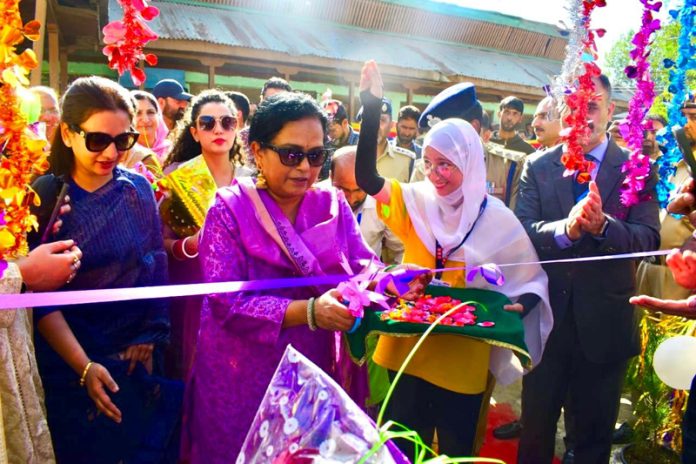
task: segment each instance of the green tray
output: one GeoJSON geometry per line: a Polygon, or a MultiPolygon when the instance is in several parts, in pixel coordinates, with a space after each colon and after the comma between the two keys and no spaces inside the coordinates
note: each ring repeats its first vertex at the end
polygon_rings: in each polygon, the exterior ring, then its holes
{"type": "MultiPolygon", "coordinates": [[[[503,309],[504,305],[512,303],[505,295],[494,291],[478,289],[454,288],[438,286],[429,286],[426,290],[426,294],[434,296],[450,296],[465,302],[475,302],[477,322],[490,321],[495,323],[495,327],[481,327],[477,325],[459,327],[438,325],[431,334],[452,334],[472,338],[496,346],[511,349],[518,357],[524,366],[528,366],[532,362],[524,339],[524,329],[520,315],[503,309]],[[478,305],[484,305],[485,309],[478,305]]],[[[364,362],[366,353],[366,338],[373,334],[400,336],[419,336],[428,328],[429,324],[391,321],[393,320],[381,321],[380,316],[383,311],[373,308],[367,308],[361,324],[352,334],[345,334],[351,356],[358,363],[364,362]]]]}

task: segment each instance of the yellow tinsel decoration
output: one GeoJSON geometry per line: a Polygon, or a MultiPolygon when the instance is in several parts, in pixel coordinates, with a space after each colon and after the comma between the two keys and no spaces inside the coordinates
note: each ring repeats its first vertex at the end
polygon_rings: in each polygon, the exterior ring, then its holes
{"type": "Polygon", "coordinates": [[[22,255],[27,253],[26,233],[36,227],[36,218],[31,214],[30,205],[38,200],[30,186],[32,179],[46,171],[48,167],[47,157],[44,149],[46,141],[40,139],[31,131],[27,120],[20,110],[22,94],[27,92],[29,84],[28,76],[31,70],[39,65],[32,49],[25,49],[19,54],[16,49],[25,39],[36,40],[39,36],[40,22],[33,20],[23,25],[19,11],[19,2],[14,0],[0,0],[0,95],[0,189],[0,258],[5,259],[22,255]]]}

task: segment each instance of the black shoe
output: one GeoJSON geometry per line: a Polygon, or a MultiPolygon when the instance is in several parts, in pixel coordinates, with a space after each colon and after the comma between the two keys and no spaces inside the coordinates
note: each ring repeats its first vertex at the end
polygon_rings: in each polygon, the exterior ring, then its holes
{"type": "Polygon", "coordinates": [[[573,449],[570,449],[566,450],[563,456],[561,463],[564,464],[574,464],[574,451],[573,449]]]}
{"type": "Polygon", "coordinates": [[[633,430],[630,424],[624,421],[619,428],[614,430],[612,437],[612,444],[627,444],[631,442],[632,438],[633,430]]]}
{"type": "Polygon", "coordinates": [[[520,436],[522,430],[522,426],[521,421],[517,420],[515,421],[501,425],[493,430],[493,436],[498,439],[505,440],[516,438],[520,436]]]}

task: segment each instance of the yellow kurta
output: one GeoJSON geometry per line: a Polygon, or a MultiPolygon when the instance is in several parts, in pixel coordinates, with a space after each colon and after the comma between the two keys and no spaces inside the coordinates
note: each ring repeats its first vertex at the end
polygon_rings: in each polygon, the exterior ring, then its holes
{"type": "MultiPolygon", "coordinates": [[[[485,391],[490,354],[490,345],[460,336],[439,334],[428,336],[404,372],[423,379],[442,388],[465,394],[478,394],[485,391]]],[[[430,268],[435,268],[435,258],[428,250],[416,233],[405,206],[400,183],[396,180],[391,180],[392,191],[390,204],[378,203],[377,210],[379,216],[404,243],[405,249],[403,262],[430,268]]],[[[376,364],[397,372],[419,337],[396,337],[381,335],[373,359],[376,364]]],[[[441,279],[455,287],[465,287],[465,275],[463,271],[445,272],[441,279]]],[[[446,267],[459,267],[465,264],[455,261],[447,261],[446,267]]]]}

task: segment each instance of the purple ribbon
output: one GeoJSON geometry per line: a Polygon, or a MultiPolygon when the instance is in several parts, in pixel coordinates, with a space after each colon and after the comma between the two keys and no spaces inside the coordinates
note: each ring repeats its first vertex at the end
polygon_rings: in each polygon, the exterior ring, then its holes
{"type": "Polygon", "coordinates": [[[263,290],[322,285],[336,285],[351,276],[342,274],[316,277],[269,279],[250,281],[238,281],[177,285],[106,289],[71,291],[15,294],[0,295],[0,310],[21,308],[71,305],[174,297],[263,290]]]}
{"type": "MultiPolygon", "coordinates": [[[[110,302],[225,293],[268,290],[283,288],[326,285],[337,285],[355,276],[347,274],[328,275],[328,276],[237,281],[180,285],[88,290],[15,294],[0,295],[0,310],[110,302]]],[[[667,256],[672,250],[653,251],[588,257],[501,264],[496,265],[491,263],[475,267],[458,267],[429,270],[400,270],[390,274],[383,274],[377,277],[379,286],[386,288],[390,278],[397,290],[407,288],[409,282],[419,275],[430,272],[463,270],[474,277],[478,271],[484,278],[488,277],[498,282],[502,274],[500,268],[529,265],[544,265],[560,263],[573,263],[622,259],[634,259],[651,256],[667,256]]]]}

